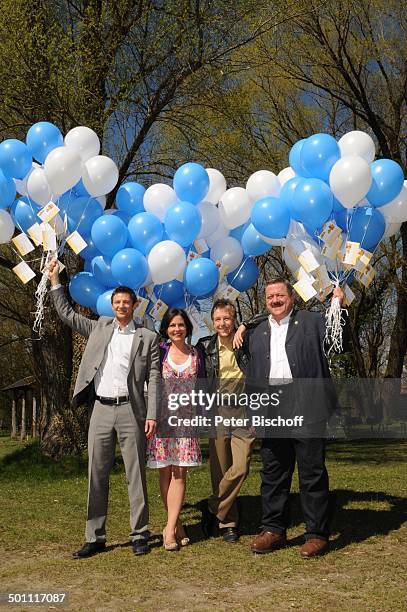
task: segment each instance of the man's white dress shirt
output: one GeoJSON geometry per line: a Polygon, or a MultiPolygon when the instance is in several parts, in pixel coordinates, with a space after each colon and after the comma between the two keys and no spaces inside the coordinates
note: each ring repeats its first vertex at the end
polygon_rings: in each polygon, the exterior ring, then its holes
{"type": "Polygon", "coordinates": [[[269,381],[271,385],[282,384],[287,384],[292,382],[292,375],[285,348],[285,345],[289,322],[292,310],[287,316],[282,319],[279,324],[270,314],[268,319],[270,327],[270,366],[269,381]]]}

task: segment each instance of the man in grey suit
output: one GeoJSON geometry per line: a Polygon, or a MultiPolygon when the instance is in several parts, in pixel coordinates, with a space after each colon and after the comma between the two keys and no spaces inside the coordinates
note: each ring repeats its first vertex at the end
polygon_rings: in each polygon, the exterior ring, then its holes
{"type": "Polygon", "coordinates": [[[109,474],[114,463],[116,438],[120,445],[125,467],[130,505],[130,535],[134,554],[139,555],[149,552],[148,509],[145,470],[145,457],[146,439],[155,434],[159,390],[160,373],[158,339],[155,333],[134,323],[133,314],[137,301],[134,291],[126,287],[117,287],[112,294],[112,307],[115,317],[100,317],[97,322],[75,312],[69,303],[59,282],[58,263],[54,261],[50,264],[48,275],[51,282],[51,293],[54,305],[61,320],[75,331],[88,338],[74,389],[73,406],[83,403],[94,403],[88,434],[89,472],[87,518],[84,546],[74,554],[75,559],[89,557],[105,550],[106,534],[105,528],[108,502],[109,474]],[[144,383],[148,383],[148,395],[147,408],[144,399],[144,383]]]}

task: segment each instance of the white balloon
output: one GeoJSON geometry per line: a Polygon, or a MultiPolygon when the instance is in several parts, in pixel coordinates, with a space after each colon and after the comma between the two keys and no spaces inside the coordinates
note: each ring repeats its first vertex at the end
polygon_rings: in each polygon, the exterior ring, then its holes
{"type": "Polygon", "coordinates": [[[82,173],[82,164],[80,156],[74,150],[64,146],[53,149],[48,155],[44,164],[44,172],[52,193],[54,197],[62,194],[73,187],[80,180],[82,173]]]}
{"type": "Polygon", "coordinates": [[[216,262],[221,262],[221,264],[227,266],[229,272],[235,270],[240,264],[243,258],[243,250],[238,240],[229,236],[216,242],[211,249],[210,254],[211,259],[216,262]]]}
{"type": "Polygon", "coordinates": [[[105,195],[103,195],[96,198],[97,200],[101,205],[103,210],[104,210],[106,206],[107,200],[105,195]]]}
{"type": "Polygon", "coordinates": [[[117,183],[119,175],[118,169],[114,161],[109,157],[101,155],[97,155],[87,160],[83,165],[82,180],[85,188],[91,196],[97,197],[99,196],[108,194],[114,188],[117,183]]]}
{"type": "Polygon", "coordinates": [[[407,220],[407,189],[404,184],[399,194],[391,201],[387,204],[379,208],[379,210],[383,215],[387,223],[401,223],[407,220]]]}
{"type": "Polygon", "coordinates": [[[357,156],[361,157],[371,164],[375,157],[375,145],[373,139],[366,133],[362,131],[356,130],[347,133],[341,137],[338,143],[342,157],[349,156],[357,156]]]}
{"type": "Polygon", "coordinates": [[[289,166],[280,171],[277,177],[281,186],[283,186],[286,182],[292,178],[294,178],[296,175],[295,171],[289,166]]]}
{"type": "Polygon", "coordinates": [[[82,162],[86,162],[90,158],[98,155],[100,150],[100,142],[96,133],[91,129],[85,126],[79,126],[70,130],[66,135],[64,141],[66,146],[72,148],[78,153],[82,160],[82,162]]]}
{"type": "Polygon", "coordinates": [[[247,192],[244,188],[239,187],[235,187],[227,190],[223,195],[219,203],[219,207],[220,217],[224,225],[229,229],[233,229],[245,223],[250,217],[251,209],[252,205],[247,192]]]}
{"type": "Polygon", "coordinates": [[[213,245],[220,240],[225,238],[229,235],[229,231],[222,222],[220,220],[217,228],[214,232],[214,233],[210,235],[206,238],[206,242],[211,249],[213,245]]]}
{"type": "Polygon", "coordinates": [[[26,185],[27,189],[27,195],[35,202],[43,206],[49,203],[51,199],[51,189],[49,185],[43,168],[36,168],[29,174],[26,185]]]}
{"type": "Polygon", "coordinates": [[[13,236],[15,230],[15,226],[11,216],[6,210],[0,208],[0,244],[4,244],[9,242],[13,236]]]}
{"type": "Polygon", "coordinates": [[[392,237],[393,235],[397,234],[400,230],[402,223],[396,223],[388,222],[390,223],[386,223],[386,228],[383,237],[383,239],[392,237]]]}
{"type": "Polygon", "coordinates": [[[145,210],[157,216],[161,222],[164,222],[165,216],[168,209],[177,202],[177,197],[173,188],[165,184],[158,183],[149,187],[144,194],[143,203],[145,210]]]}
{"type": "Polygon", "coordinates": [[[284,238],[279,239],[271,238],[270,238],[259,233],[260,238],[265,242],[273,246],[277,246],[284,247],[286,243],[286,239],[284,238]]]}
{"type": "Polygon", "coordinates": [[[266,170],[259,170],[250,176],[246,184],[246,190],[252,203],[253,203],[262,198],[270,196],[276,197],[279,195],[281,187],[280,183],[277,177],[273,172],[266,170]]]}
{"type": "Polygon", "coordinates": [[[199,233],[196,239],[205,239],[209,236],[215,232],[219,224],[220,218],[219,211],[217,207],[210,203],[205,201],[201,201],[197,206],[197,208],[201,214],[202,222],[201,228],[199,233]]]}
{"type": "Polygon", "coordinates": [[[339,159],[332,167],[329,178],[329,182],[332,192],[342,205],[347,208],[353,208],[368,192],[372,182],[372,178],[370,166],[364,158],[356,156],[347,156],[339,159]]]}
{"type": "Polygon", "coordinates": [[[206,172],[208,173],[210,183],[208,192],[205,197],[205,201],[215,205],[218,204],[221,197],[225,192],[227,188],[226,180],[222,173],[216,169],[206,168],[206,172]]]}
{"type": "Polygon", "coordinates": [[[34,160],[32,166],[32,167],[27,174],[23,179],[17,179],[13,178],[16,187],[17,193],[21,195],[22,196],[26,196],[28,195],[27,190],[27,182],[30,175],[36,167],[37,168],[41,168],[42,166],[36,162],[34,160]]]}
{"type": "Polygon", "coordinates": [[[151,250],[148,256],[148,262],[151,274],[152,281],[156,284],[164,283],[179,277],[183,274],[186,266],[186,256],[182,247],[174,241],[166,240],[155,245],[151,250]]]}

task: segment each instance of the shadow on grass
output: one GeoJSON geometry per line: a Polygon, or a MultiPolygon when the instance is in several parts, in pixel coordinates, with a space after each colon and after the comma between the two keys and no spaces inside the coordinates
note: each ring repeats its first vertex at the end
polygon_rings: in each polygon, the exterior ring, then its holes
{"type": "MultiPolygon", "coordinates": [[[[333,538],[331,542],[331,550],[338,550],[351,544],[364,541],[374,536],[384,536],[398,529],[406,522],[407,510],[407,498],[394,496],[378,491],[367,491],[363,492],[339,489],[330,493],[330,509],[333,538]],[[364,505],[366,508],[348,507],[353,505],[364,505]],[[387,508],[367,507],[378,505],[387,506],[387,508]]],[[[248,535],[253,536],[259,533],[261,522],[261,496],[246,496],[238,497],[239,514],[241,518],[239,529],[241,535],[248,535]]],[[[290,528],[303,524],[300,501],[299,493],[291,493],[290,498],[290,509],[291,515],[290,528]]],[[[188,526],[188,533],[192,541],[196,542],[204,539],[199,523],[188,526]]],[[[288,546],[294,546],[300,544],[305,540],[298,536],[289,540],[288,546]]],[[[199,509],[202,499],[197,505],[186,504],[183,509],[199,509]]]]}
{"type": "Polygon", "coordinates": [[[378,439],[362,440],[350,441],[328,441],[327,446],[327,457],[328,461],[333,461],[355,463],[366,463],[381,464],[389,462],[407,462],[407,440],[388,440],[378,439]]]}

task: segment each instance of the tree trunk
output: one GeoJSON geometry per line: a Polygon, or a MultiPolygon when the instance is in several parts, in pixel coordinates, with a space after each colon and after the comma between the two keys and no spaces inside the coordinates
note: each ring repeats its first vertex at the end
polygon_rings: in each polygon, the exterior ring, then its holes
{"type": "Polygon", "coordinates": [[[37,438],[38,436],[37,421],[37,403],[35,395],[33,395],[32,402],[32,436],[33,438],[37,438]]]}
{"type": "Polygon", "coordinates": [[[14,439],[17,437],[17,420],[16,415],[17,417],[16,404],[16,398],[14,392],[13,394],[12,403],[11,424],[11,438],[14,439]]]}
{"type": "Polygon", "coordinates": [[[22,397],[21,418],[21,424],[20,437],[21,441],[24,441],[26,437],[26,400],[25,395],[24,393],[22,397]]]}

